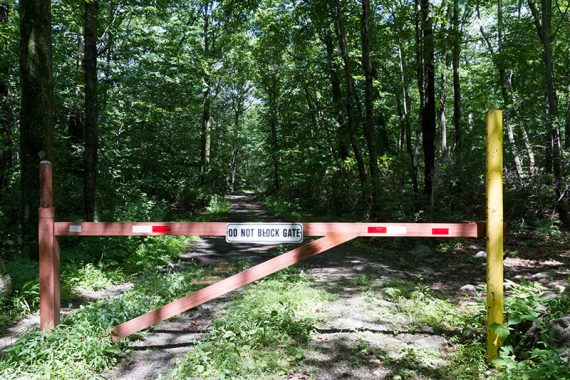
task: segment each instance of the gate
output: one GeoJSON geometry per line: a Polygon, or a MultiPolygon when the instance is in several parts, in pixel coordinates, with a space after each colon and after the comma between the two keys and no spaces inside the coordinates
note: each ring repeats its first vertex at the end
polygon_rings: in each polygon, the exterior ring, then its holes
{"type": "Polygon", "coordinates": [[[359,237],[421,237],[454,238],[487,238],[487,347],[489,360],[498,357],[499,339],[494,332],[492,324],[501,324],[503,320],[503,214],[502,191],[502,111],[495,110],[487,112],[487,223],[280,223],[164,222],[56,222],[52,193],[52,164],[44,160],[40,165],[39,253],[40,289],[40,327],[47,332],[60,323],[59,238],[63,236],[162,236],[166,235],[187,236],[225,236],[228,242],[279,243],[302,242],[304,236],[319,238],[165,305],[115,327],[112,331],[113,341],[122,338],[158,323],[297,263],[303,260],[359,237]]]}

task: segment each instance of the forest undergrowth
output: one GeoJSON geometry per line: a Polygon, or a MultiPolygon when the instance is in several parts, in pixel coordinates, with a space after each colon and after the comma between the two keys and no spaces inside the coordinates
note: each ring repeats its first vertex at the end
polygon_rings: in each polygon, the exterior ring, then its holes
{"type": "MultiPolygon", "coordinates": [[[[103,371],[116,363],[129,353],[128,340],[141,339],[144,334],[136,334],[130,338],[115,342],[111,341],[110,329],[117,325],[202,287],[195,282],[207,275],[208,271],[196,264],[186,265],[183,272],[177,271],[173,265],[178,257],[195,238],[174,236],[157,237],[140,237],[69,239],[62,246],[61,296],[63,306],[70,305],[72,309],[68,314],[63,316],[61,324],[49,333],[42,333],[36,325],[24,332],[13,345],[4,350],[0,359],[0,377],[7,379],[39,378],[86,379],[100,376],[103,371]],[[120,295],[91,302],[81,298],[82,294],[108,288],[126,282],[134,283],[133,288],[120,295]]],[[[8,260],[6,266],[14,281],[14,291],[12,296],[2,298],[2,322],[4,327],[30,314],[37,312],[39,305],[39,291],[37,262],[23,259],[8,260]]],[[[198,219],[205,221],[227,212],[229,203],[222,197],[213,197],[198,219]]],[[[158,217],[153,212],[141,214],[140,210],[133,210],[132,220],[148,220],[158,217]]]]}

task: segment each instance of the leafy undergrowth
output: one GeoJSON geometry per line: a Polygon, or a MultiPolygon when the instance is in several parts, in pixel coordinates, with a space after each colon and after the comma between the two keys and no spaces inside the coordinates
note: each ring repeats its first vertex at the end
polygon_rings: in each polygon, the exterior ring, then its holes
{"type": "Polygon", "coordinates": [[[558,289],[559,294],[547,293],[547,288],[536,282],[524,282],[517,283],[507,280],[506,287],[507,296],[505,300],[506,320],[504,324],[492,326],[497,334],[502,340],[502,346],[500,350],[500,359],[494,360],[494,364],[502,366],[504,370],[503,379],[570,379],[570,349],[565,352],[557,346],[555,337],[550,326],[550,321],[560,318],[568,314],[570,310],[570,292],[567,285],[558,289]]]}
{"type": "Polygon", "coordinates": [[[172,376],[174,378],[240,378],[246,379],[259,378],[281,378],[294,369],[304,356],[303,348],[308,342],[317,320],[314,312],[328,299],[326,293],[313,287],[305,274],[293,269],[289,269],[272,276],[251,286],[232,303],[224,316],[214,322],[214,326],[205,340],[201,342],[188,354],[172,376]]]}
{"type": "MultiPolygon", "coordinates": [[[[196,238],[175,236],[147,237],[129,236],[131,237],[110,237],[90,238],[66,237],[61,239],[61,303],[65,305],[83,297],[85,293],[106,289],[133,279],[138,273],[153,273],[157,271],[163,271],[170,266],[175,258],[196,238]]],[[[0,296],[0,327],[9,325],[24,317],[37,311],[39,307],[39,294],[38,263],[31,259],[16,257],[6,262],[6,272],[12,277],[13,291],[10,296],[0,296]]],[[[130,206],[116,212],[115,219],[131,221],[160,220],[164,212],[155,208],[152,202],[134,203],[130,206]]],[[[212,196],[208,205],[200,215],[195,217],[196,220],[205,221],[214,219],[229,211],[229,200],[222,196],[212,196]]]]}
{"type": "MultiPolygon", "coordinates": [[[[95,301],[72,312],[63,318],[60,325],[47,334],[34,327],[21,335],[15,344],[5,350],[0,360],[0,379],[41,378],[63,378],[84,379],[96,377],[105,369],[115,364],[128,353],[127,340],[112,342],[110,332],[113,327],[202,287],[194,283],[208,274],[198,265],[186,265],[183,272],[175,272],[171,266],[176,257],[186,249],[194,237],[163,236],[159,237],[83,238],[71,238],[62,240],[62,256],[61,293],[63,305],[80,297],[82,293],[105,289],[129,280],[136,280],[132,290],[116,297],[95,301]]],[[[7,263],[6,267],[13,279],[15,289],[12,296],[0,299],[0,323],[7,324],[36,311],[39,305],[38,267],[35,261],[24,259],[16,259],[7,263]]],[[[213,202],[211,212],[221,212],[227,208],[227,201],[220,197],[213,202]]],[[[148,215],[140,216],[136,213],[124,216],[128,220],[148,220],[148,215]]]]}
{"type": "Polygon", "coordinates": [[[361,355],[363,351],[367,360],[372,356],[378,358],[384,366],[390,368],[390,375],[399,378],[480,379],[484,378],[505,379],[570,379],[570,370],[568,352],[564,353],[556,344],[549,326],[550,321],[567,315],[570,308],[570,300],[567,287],[561,285],[555,294],[539,283],[522,280],[517,283],[506,280],[505,305],[505,324],[492,326],[503,341],[499,359],[492,361],[496,368],[489,368],[486,362],[485,333],[485,306],[483,298],[473,302],[452,303],[442,297],[435,296],[432,290],[424,284],[402,279],[394,279],[378,284],[365,278],[358,278],[356,283],[365,287],[365,295],[378,314],[379,321],[389,321],[397,328],[409,333],[430,326],[436,334],[446,337],[450,345],[446,351],[439,352],[411,346],[395,347],[389,352],[379,348],[372,350],[364,344],[365,350],[355,350],[353,355],[361,355]]]}
{"type": "Polygon", "coordinates": [[[200,286],[193,285],[192,281],[202,277],[207,273],[197,265],[188,267],[184,273],[171,272],[164,274],[154,274],[137,283],[132,290],[120,296],[99,300],[77,310],[62,319],[62,323],[48,334],[42,332],[35,328],[23,334],[15,344],[6,350],[0,362],[0,378],[7,379],[36,378],[64,378],[85,379],[95,377],[103,370],[115,364],[128,353],[126,339],[113,343],[110,334],[111,329],[117,325],[200,288],[200,286]]]}

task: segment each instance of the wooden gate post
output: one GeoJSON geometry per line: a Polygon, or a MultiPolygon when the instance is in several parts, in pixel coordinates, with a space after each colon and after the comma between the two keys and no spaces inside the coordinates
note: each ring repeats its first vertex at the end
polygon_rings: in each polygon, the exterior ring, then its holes
{"type": "Polygon", "coordinates": [[[504,232],[503,219],[503,147],[502,110],[490,110],[486,115],[487,146],[486,167],[486,191],[487,203],[486,214],[487,218],[486,233],[487,264],[486,268],[487,316],[487,355],[489,362],[499,357],[498,351],[501,342],[491,325],[503,323],[503,236],[504,232]]]}
{"type": "Polygon", "coordinates": [[[39,265],[40,287],[40,326],[43,331],[48,331],[58,325],[60,321],[59,252],[58,238],[54,235],[54,226],[55,210],[53,206],[52,175],[52,164],[48,161],[42,161],[40,164],[40,197],[39,220],[38,232],[39,236],[39,265]]]}

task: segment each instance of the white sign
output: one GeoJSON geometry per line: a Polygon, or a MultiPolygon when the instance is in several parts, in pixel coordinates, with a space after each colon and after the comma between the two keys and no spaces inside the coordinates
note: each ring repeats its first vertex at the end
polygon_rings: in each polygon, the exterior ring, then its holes
{"type": "Polygon", "coordinates": [[[290,243],[299,243],[303,241],[303,225],[300,223],[230,223],[226,225],[226,241],[234,243],[256,243],[267,244],[290,243]]]}

